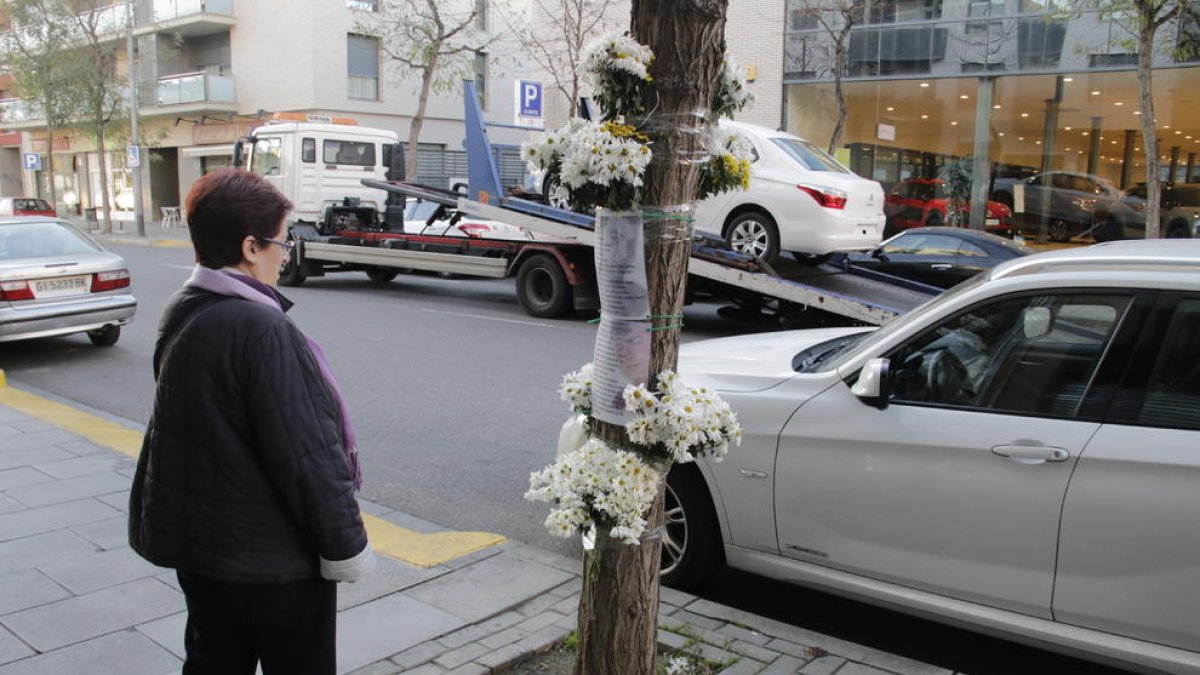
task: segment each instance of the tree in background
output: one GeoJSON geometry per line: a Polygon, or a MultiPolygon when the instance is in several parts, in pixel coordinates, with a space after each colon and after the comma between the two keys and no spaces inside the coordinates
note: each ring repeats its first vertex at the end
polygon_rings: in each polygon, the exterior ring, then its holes
{"type": "Polygon", "coordinates": [[[577,117],[578,105],[582,93],[579,70],[586,46],[603,34],[611,32],[615,27],[615,22],[607,18],[614,0],[532,0],[530,13],[541,18],[541,22],[526,23],[521,27],[519,40],[534,61],[553,81],[553,86],[565,99],[568,117],[577,117]]]}
{"type": "Polygon", "coordinates": [[[861,13],[864,9],[862,3],[854,0],[792,0],[792,10],[802,23],[814,27],[820,27],[829,38],[832,50],[833,61],[831,71],[833,77],[835,97],[838,107],[838,116],[828,144],[828,152],[833,155],[841,145],[848,116],[847,98],[843,85],[843,77],[847,71],[850,36],[853,27],[861,18],[861,13]]]}
{"type": "Polygon", "coordinates": [[[382,51],[400,69],[400,79],[406,82],[409,74],[416,74],[419,80],[417,87],[418,104],[410,125],[406,162],[406,177],[411,181],[418,176],[417,149],[431,94],[452,91],[462,79],[470,79],[475,55],[486,50],[500,39],[500,33],[486,31],[485,3],[462,0],[443,2],[436,0],[382,0],[376,11],[359,10],[354,30],[363,35],[377,38],[382,51]]]}
{"type": "Polygon", "coordinates": [[[44,0],[8,0],[3,4],[11,29],[0,38],[0,58],[12,76],[16,93],[34,114],[44,117],[47,143],[47,161],[45,167],[50,204],[54,205],[57,201],[52,154],[55,131],[66,127],[81,109],[82,97],[74,83],[81,79],[81,70],[88,68],[79,49],[70,49],[75,41],[72,31],[74,17],[65,12],[61,4],[44,0]]]}
{"type": "Polygon", "coordinates": [[[1178,60],[1195,53],[1200,35],[1190,34],[1182,27],[1190,25],[1200,29],[1200,17],[1192,0],[1084,0],[1083,7],[1097,10],[1100,20],[1113,20],[1127,29],[1135,37],[1125,41],[1125,47],[1137,55],[1137,75],[1141,129],[1147,169],[1146,185],[1147,193],[1144,215],[1146,220],[1145,238],[1157,238],[1162,236],[1160,218],[1161,194],[1161,160],[1155,126],[1152,74],[1153,57],[1156,51],[1164,48],[1156,43],[1160,30],[1169,24],[1176,26],[1178,32],[1189,39],[1175,41],[1175,45],[1164,50],[1178,60]]]}

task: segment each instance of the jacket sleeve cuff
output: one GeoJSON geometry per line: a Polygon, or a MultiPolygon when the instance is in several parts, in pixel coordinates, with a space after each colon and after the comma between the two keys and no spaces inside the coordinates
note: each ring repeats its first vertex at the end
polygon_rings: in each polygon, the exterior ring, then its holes
{"type": "Polygon", "coordinates": [[[320,557],[320,572],[323,579],[342,582],[356,582],[372,570],[376,561],[369,541],[362,551],[353,557],[344,560],[332,561],[320,557]]]}

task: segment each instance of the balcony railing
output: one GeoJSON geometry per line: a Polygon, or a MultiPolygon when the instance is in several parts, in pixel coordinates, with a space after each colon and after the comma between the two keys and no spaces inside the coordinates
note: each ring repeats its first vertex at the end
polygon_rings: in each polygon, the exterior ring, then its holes
{"type": "Polygon", "coordinates": [[[166,106],[202,102],[236,102],[236,95],[234,77],[230,75],[215,75],[202,72],[175,75],[159,78],[157,82],[156,101],[158,106],[166,106]]]}
{"type": "Polygon", "coordinates": [[[0,101],[0,124],[25,122],[44,118],[36,108],[19,99],[4,99],[0,101]]]}
{"type": "Polygon", "coordinates": [[[154,0],[153,7],[153,21],[158,22],[167,21],[192,15],[208,13],[233,16],[232,0],[154,0]]]}

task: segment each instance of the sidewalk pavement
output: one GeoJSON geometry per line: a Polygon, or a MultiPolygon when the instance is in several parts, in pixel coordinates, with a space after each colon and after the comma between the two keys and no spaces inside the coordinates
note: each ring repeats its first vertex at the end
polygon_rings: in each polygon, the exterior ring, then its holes
{"type": "MultiPolygon", "coordinates": [[[[138,557],[127,545],[126,514],[129,489],[142,427],[63,399],[5,382],[0,370],[0,675],[165,675],[181,673],[186,606],[173,571],[155,567],[138,557]]],[[[456,532],[364,500],[361,506],[379,556],[376,570],[363,582],[339,585],[338,672],[369,675],[499,672],[561,642],[574,629],[580,583],[580,562],[485,533],[456,532]]],[[[663,587],[660,608],[659,646],[686,652],[724,665],[723,674],[888,675],[947,674],[951,672],[726,607],[663,587]]]]}
{"type": "Polygon", "coordinates": [[[114,220],[112,233],[102,234],[96,229],[89,229],[88,223],[81,218],[70,217],[66,219],[105,245],[113,244],[174,247],[191,249],[190,235],[186,224],[181,223],[175,226],[163,228],[161,221],[146,219],[144,223],[145,236],[138,236],[135,223],[130,220],[114,220]]]}

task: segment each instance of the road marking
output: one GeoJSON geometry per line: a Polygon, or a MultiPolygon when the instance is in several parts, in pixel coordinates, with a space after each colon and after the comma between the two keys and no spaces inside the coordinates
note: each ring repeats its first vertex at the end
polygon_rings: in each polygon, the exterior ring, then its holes
{"type": "MultiPolygon", "coordinates": [[[[480,550],[504,543],[507,538],[493,533],[452,531],[424,534],[402,527],[378,517],[363,512],[362,516],[372,545],[377,553],[417,567],[432,567],[480,550]]],[[[30,416],[47,422],[99,445],[137,459],[144,433],[71,407],[6,385],[4,371],[0,369],[0,403],[30,416]]]]}
{"type": "Polygon", "coordinates": [[[446,315],[508,323],[545,328],[571,329],[571,326],[564,326],[550,323],[511,319],[467,313],[426,308],[422,308],[421,311],[446,315]]]}

